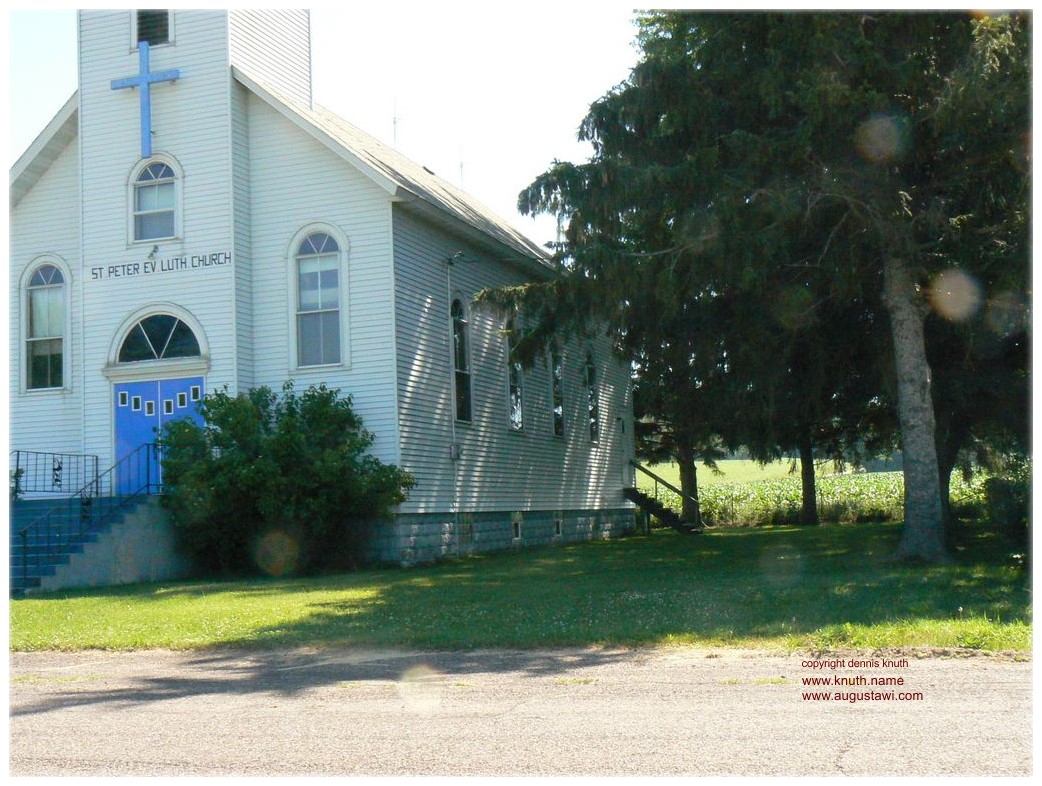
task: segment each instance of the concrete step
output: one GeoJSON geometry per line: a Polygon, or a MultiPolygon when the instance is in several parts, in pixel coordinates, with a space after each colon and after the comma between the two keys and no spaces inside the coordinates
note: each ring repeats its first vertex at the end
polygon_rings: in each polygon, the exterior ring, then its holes
{"type": "Polygon", "coordinates": [[[112,510],[106,515],[99,514],[105,507],[98,504],[94,519],[84,525],[80,520],[80,505],[78,500],[68,501],[66,512],[53,504],[46,508],[33,500],[33,505],[20,505],[23,511],[43,510],[42,515],[53,514],[41,523],[39,515],[32,521],[39,523],[31,527],[23,539],[21,532],[25,525],[17,530],[13,524],[11,529],[9,557],[10,591],[13,596],[23,595],[26,590],[41,586],[41,577],[55,575],[58,567],[68,564],[72,556],[83,552],[86,544],[95,542],[115,524],[121,521],[137,507],[137,501],[112,510]]]}

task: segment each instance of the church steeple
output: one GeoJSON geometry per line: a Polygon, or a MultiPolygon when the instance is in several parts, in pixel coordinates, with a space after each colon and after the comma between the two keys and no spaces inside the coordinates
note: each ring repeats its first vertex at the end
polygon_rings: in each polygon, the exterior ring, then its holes
{"type": "Polygon", "coordinates": [[[283,95],[309,108],[312,104],[310,19],[309,11],[300,9],[284,10],[257,9],[253,10],[229,10],[228,15],[230,63],[275,89],[283,95]]]}

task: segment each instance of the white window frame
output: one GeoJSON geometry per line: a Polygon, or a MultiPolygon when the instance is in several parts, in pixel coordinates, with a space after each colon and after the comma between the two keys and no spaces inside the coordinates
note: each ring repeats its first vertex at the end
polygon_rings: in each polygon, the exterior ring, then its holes
{"type": "Polygon", "coordinates": [[[288,329],[289,333],[288,352],[289,373],[294,375],[321,372],[339,368],[351,369],[349,294],[349,274],[350,246],[346,236],[335,226],[325,223],[313,223],[305,226],[294,235],[287,248],[286,255],[288,329]],[[309,365],[300,365],[298,347],[299,333],[298,328],[299,280],[297,259],[299,247],[310,235],[323,233],[332,237],[339,246],[338,295],[340,358],[336,363],[309,365]]]}
{"type": "Polygon", "coordinates": [[[19,300],[21,309],[19,351],[19,388],[21,393],[32,395],[44,395],[71,390],[71,307],[72,299],[70,295],[73,281],[70,269],[63,259],[55,255],[48,254],[34,258],[24,269],[19,284],[19,300]],[[29,298],[29,283],[36,271],[45,266],[53,266],[60,272],[63,278],[62,291],[63,305],[62,360],[62,384],[58,386],[30,388],[28,368],[29,357],[28,346],[31,332],[29,298]]]}
{"type": "Polygon", "coordinates": [[[158,154],[138,162],[131,171],[127,184],[127,228],[128,248],[160,244],[180,240],[183,236],[183,173],[177,161],[171,157],[163,154],[158,154]],[[174,197],[174,207],[173,236],[137,239],[136,232],[137,202],[136,197],[139,178],[151,164],[162,164],[168,166],[173,173],[174,197]]]}

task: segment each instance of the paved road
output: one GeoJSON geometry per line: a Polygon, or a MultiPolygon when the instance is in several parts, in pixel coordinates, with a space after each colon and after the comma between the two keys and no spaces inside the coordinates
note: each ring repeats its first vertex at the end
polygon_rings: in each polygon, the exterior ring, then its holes
{"type": "Polygon", "coordinates": [[[889,655],[893,663],[852,663],[850,654],[816,668],[803,664],[808,655],[701,649],[648,650],[583,649],[540,652],[411,653],[343,650],[191,653],[15,653],[11,655],[10,771],[12,775],[229,775],[943,775],[1031,775],[1031,663],[996,657],[906,659],[889,655]],[[806,687],[802,678],[845,678],[851,685],[806,687]],[[803,697],[808,692],[853,693],[856,701],[803,697]],[[901,687],[864,685],[874,677],[904,680],[901,687]],[[922,694],[910,700],[897,700],[898,693],[922,694]],[[893,691],[894,699],[866,697],[893,691]]]}

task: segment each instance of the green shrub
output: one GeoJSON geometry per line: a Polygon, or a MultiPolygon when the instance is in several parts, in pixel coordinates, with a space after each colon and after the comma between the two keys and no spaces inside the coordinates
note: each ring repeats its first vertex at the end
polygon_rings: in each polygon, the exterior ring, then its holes
{"type": "Polygon", "coordinates": [[[182,543],[204,570],[226,573],[264,573],[282,575],[354,567],[361,561],[370,524],[389,515],[393,506],[403,501],[413,479],[394,465],[385,465],[367,453],[373,439],[353,410],[351,399],[323,386],[312,386],[299,396],[288,382],[279,395],[265,386],[233,397],[225,391],[207,395],[200,405],[204,426],[184,419],[167,424],[162,437],[165,503],[171,510],[182,543]]]}
{"type": "Polygon", "coordinates": [[[13,470],[10,470],[9,481],[9,497],[12,502],[20,499],[23,492],[22,484],[25,471],[24,467],[13,470]]]}

